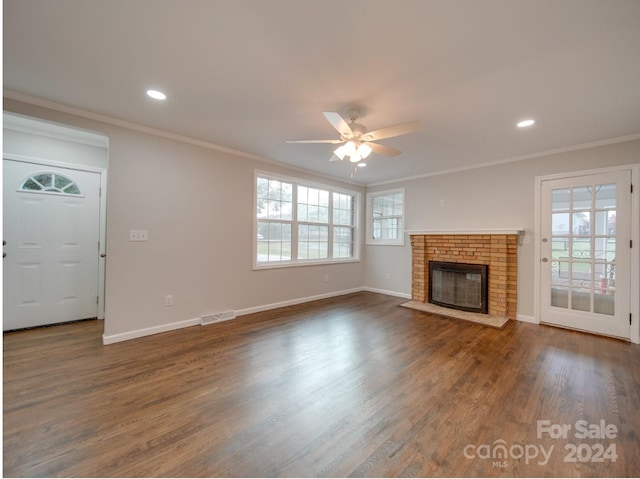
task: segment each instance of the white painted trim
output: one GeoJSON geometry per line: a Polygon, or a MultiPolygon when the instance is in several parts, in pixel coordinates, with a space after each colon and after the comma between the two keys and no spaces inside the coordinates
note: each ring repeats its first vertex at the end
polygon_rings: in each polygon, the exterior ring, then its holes
{"type": "Polygon", "coordinates": [[[405,299],[412,299],[411,294],[392,291],[369,287],[363,287],[362,290],[363,291],[381,294],[397,297],[405,299]]]}
{"type": "Polygon", "coordinates": [[[366,193],[365,230],[365,242],[367,246],[375,245],[386,246],[405,246],[405,236],[402,232],[398,232],[400,237],[395,240],[379,240],[373,238],[373,217],[372,215],[373,205],[372,205],[374,197],[379,196],[384,196],[401,193],[402,195],[402,204],[401,223],[403,227],[406,223],[406,197],[405,188],[398,188],[389,190],[370,192],[366,193]]]}
{"type": "Polygon", "coordinates": [[[319,300],[355,293],[363,291],[363,288],[352,288],[354,289],[344,290],[328,293],[279,302],[237,310],[235,315],[240,316],[266,311],[283,307],[295,305],[309,302],[319,300]]]}
{"type": "Polygon", "coordinates": [[[518,313],[516,317],[517,321],[518,321],[535,324],[539,324],[539,321],[536,320],[534,316],[523,315],[518,313]]]}
{"type": "Polygon", "coordinates": [[[636,265],[631,267],[630,291],[631,302],[630,305],[630,310],[632,314],[632,321],[630,333],[630,341],[636,344],[640,344],[640,165],[637,164],[631,167],[633,190],[631,197],[631,236],[634,246],[631,250],[631,264],[636,265]]]}
{"type": "Polygon", "coordinates": [[[3,153],[3,158],[6,159],[28,163],[37,164],[47,166],[62,168],[73,170],[83,171],[102,174],[107,172],[107,168],[97,167],[86,165],[76,164],[47,159],[43,158],[33,157],[10,153],[3,153]]]}
{"type": "Polygon", "coordinates": [[[34,97],[10,90],[3,90],[3,96],[9,99],[68,114],[134,131],[200,147],[205,149],[223,152],[237,156],[246,158],[313,175],[319,177],[354,185],[361,187],[366,185],[364,183],[333,176],[281,162],[257,155],[226,147],[202,140],[146,126],[132,122],[85,110],[34,97]]]}
{"type": "MultiPolygon", "coordinates": [[[[328,260],[323,259],[313,260],[284,261],[280,262],[264,263],[256,263],[255,260],[256,255],[254,251],[254,263],[253,270],[257,271],[282,268],[290,268],[301,267],[316,266],[351,263],[357,263],[362,261],[361,259],[357,258],[332,259],[328,260]]],[[[257,248],[254,241],[254,248],[257,248]]]]}
{"type": "MultiPolygon", "coordinates": [[[[355,288],[344,290],[274,303],[253,307],[243,309],[235,311],[236,317],[304,303],[334,297],[365,291],[377,292],[395,296],[402,295],[399,293],[385,292],[381,290],[375,290],[368,288],[355,288]]],[[[112,335],[103,335],[103,344],[106,345],[170,331],[198,325],[201,325],[201,318],[194,318],[165,324],[112,335]]]]}
{"type": "Polygon", "coordinates": [[[200,318],[186,320],[150,327],[112,335],[103,335],[103,345],[106,345],[129,340],[179,329],[200,325],[200,318]]]}
{"type": "MultiPolygon", "coordinates": [[[[253,218],[253,233],[252,240],[253,270],[259,270],[281,268],[334,264],[361,262],[361,233],[360,220],[363,208],[361,192],[329,184],[325,184],[290,176],[273,173],[258,169],[254,169],[252,214],[253,218]],[[297,186],[310,187],[325,190],[334,193],[349,195],[355,198],[356,207],[354,212],[353,239],[354,249],[353,256],[348,258],[335,258],[304,260],[292,259],[288,261],[272,262],[258,262],[257,257],[257,246],[258,222],[266,220],[256,217],[257,191],[257,181],[258,177],[273,179],[284,182],[290,183],[294,186],[292,196],[293,205],[292,220],[282,220],[292,225],[291,240],[293,259],[297,250],[297,231],[296,224],[301,223],[297,218],[297,186]]],[[[338,226],[329,221],[329,232],[333,227],[338,226]]],[[[333,240],[330,233],[330,241],[333,245],[333,240]]],[[[330,210],[330,220],[332,214],[330,210]]]]}
{"type": "Polygon", "coordinates": [[[524,233],[524,228],[507,228],[503,229],[484,229],[462,230],[405,230],[405,234],[416,235],[515,235],[519,235],[524,233]]]}
{"type": "Polygon", "coordinates": [[[621,165],[584,170],[558,173],[554,174],[539,176],[535,177],[535,181],[541,180],[539,182],[558,179],[575,178],[583,176],[587,176],[618,171],[632,170],[639,166],[636,164],[628,164],[626,165],[621,165]]]}
{"type": "Polygon", "coordinates": [[[105,134],[82,129],[75,127],[71,127],[39,118],[36,123],[32,117],[5,111],[3,114],[3,128],[8,130],[36,135],[63,141],[82,144],[99,148],[108,149],[109,143],[109,139],[105,134]]]}
{"type": "Polygon", "coordinates": [[[640,139],[640,133],[602,140],[548,150],[530,154],[512,157],[466,166],[455,168],[424,174],[377,182],[369,183],[365,186],[371,187],[404,182],[431,177],[494,166],[526,160],[535,159],[562,153],[626,142],[640,139]]]}
{"type": "Polygon", "coordinates": [[[149,127],[128,121],[50,101],[24,94],[16,91],[5,89],[2,94],[5,98],[80,117],[144,133],[162,137],[212,150],[222,151],[239,156],[279,166],[317,176],[343,182],[343,183],[369,187],[405,182],[413,180],[465,171],[543,157],[566,152],[603,146],[640,139],[640,133],[559,148],[530,154],[517,156],[424,174],[370,183],[364,183],[332,176],[245,152],[226,147],[209,142],[149,127]]]}
{"type": "MultiPolygon", "coordinates": [[[[361,292],[369,292],[407,299],[412,299],[410,294],[392,291],[369,287],[360,287],[323,294],[289,300],[253,307],[246,308],[235,311],[237,317],[284,307],[306,303],[318,300],[341,296],[361,292]]],[[[113,335],[103,335],[103,344],[106,345],[175,330],[194,326],[201,325],[201,318],[194,318],[141,329],[113,335]]],[[[517,314],[517,320],[530,323],[539,324],[533,317],[517,314]]]]}
{"type": "Polygon", "coordinates": [[[540,325],[541,313],[541,309],[540,305],[541,299],[541,274],[540,270],[541,258],[541,231],[542,227],[541,223],[542,219],[541,205],[542,191],[542,179],[537,176],[534,180],[535,184],[534,189],[534,229],[533,233],[534,251],[534,285],[533,298],[534,302],[533,307],[533,318],[536,323],[540,325]]]}
{"type": "Polygon", "coordinates": [[[27,95],[11,90],[4,90],[3,95],[7,98],[18,101],[65,113],[131,130],[162,137],[206,148],[220,151],[252,159],[262,160],[263,158],[249,153],[204,141],[135,123],[106,115],[101,114],[27,95]]]}
{"type": "Polygon", "coordinates": [[[98,275],[98,319],[105,319],[105,313],[106,305],[105,301],[106,281],[107,242],[106,238],[107,216],[106,212],[107,206],[107,199],[108,171],[106,168],[100,175],[101,183],[100,188],[99,211],[100,219],[99,217],[100,224],[99,243],[100,247],[98,253],[99,268],[98,275]]]}

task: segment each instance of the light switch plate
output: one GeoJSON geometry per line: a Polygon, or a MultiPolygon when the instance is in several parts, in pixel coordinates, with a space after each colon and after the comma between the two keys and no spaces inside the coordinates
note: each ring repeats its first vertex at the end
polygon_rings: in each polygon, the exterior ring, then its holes
{"type": "Polygon", "coordinates": [[[129,233],[129,241],[133,241],[137,242],[148,241],[148,230],[130,230],[129,233]]]}

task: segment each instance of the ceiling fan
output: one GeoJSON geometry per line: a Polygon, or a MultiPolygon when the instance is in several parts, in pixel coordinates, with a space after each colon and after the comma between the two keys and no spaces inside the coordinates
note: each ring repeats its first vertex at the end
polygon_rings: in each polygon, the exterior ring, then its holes
{"type": "Polygon", "coordinates": [[[350,162],[356,163],[368,157],[371,152],[387,156],[398,156],[401,151],[391,147],[373,142],[375,141],[402,135],[416,131],[420,128],[420,121],[415,121],[403,123],[368,132],[365,126],[356,122],[360,114],[358,110],[354,109],[347,112],[351,123],[347,123],[341,115],[335,112],[322,112],[329,122],[340,134],[340,139],[328,140],[288,140],[287,143],[324,143],[340,145],[335,151],[329,161],[339,161],[348,158],[350,162]]]}

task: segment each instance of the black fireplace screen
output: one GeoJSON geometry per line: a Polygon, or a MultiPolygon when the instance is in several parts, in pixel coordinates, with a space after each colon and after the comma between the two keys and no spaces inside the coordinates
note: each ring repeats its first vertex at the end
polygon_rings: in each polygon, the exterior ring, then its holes
{"type": "Polygon", "coordinates": [[[429,290],[428,298],[430,303],[460,310],[488,314],[488,285],[487,280],[488,266],[475,264],[442,262],[429,261],[429,290]]]}

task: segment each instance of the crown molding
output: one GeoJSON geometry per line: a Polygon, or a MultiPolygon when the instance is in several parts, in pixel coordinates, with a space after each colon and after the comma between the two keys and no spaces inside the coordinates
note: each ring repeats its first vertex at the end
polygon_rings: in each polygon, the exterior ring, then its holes
{"type": "Polygon", "coordinates": [[[405,182],[413,180],[431,177],[494,166],[526,160],[535,159],[567,152],[626,142],[640,139],[640,133],[629,135],[564,147],[523,155],[516,156],[462,167],[448,169],[430,173],[377,182],[368,183],[366,187],[371,187],[405,182]]]}
{"type": "Polygon", "coordinates": [[[108,149],[108,137],[103,134],[81,129],[68,127],[61,124],[40,119],[35,120],[31,117],[11,112],[4,111],[3,114],[3,129],[23,133],[36,135],[69,142],[77,143],[100,148],[108,149]]]}
{"type": "Polygon", "coordinates": [[[328,175],[281,162],[257,155],[216,144],[211,142],[190,137],[151,127],[102,114],[93,112],[28,95],[12,90],[4,89],[3,94],[4,98],[72,115],[110,125],[146,134],[152,135],[195,146],[225,153],[269,164],[310,175],[360,187],[365,187],[363,183],[328,175]]]}

